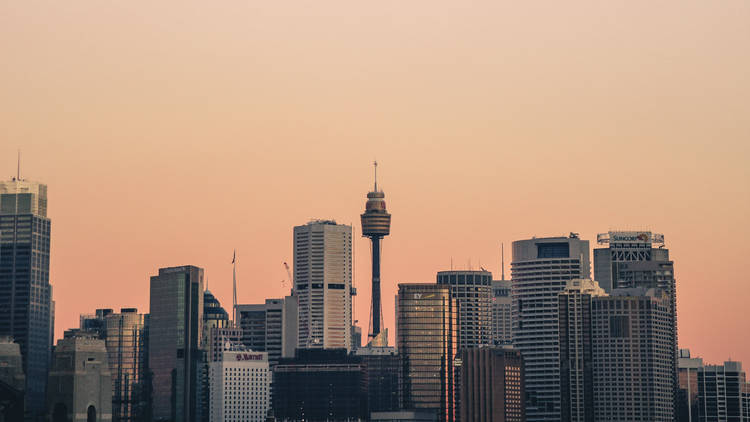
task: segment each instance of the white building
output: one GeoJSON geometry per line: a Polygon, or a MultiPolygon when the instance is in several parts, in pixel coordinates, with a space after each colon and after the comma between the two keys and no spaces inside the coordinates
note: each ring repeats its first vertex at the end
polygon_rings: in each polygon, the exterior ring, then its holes
{"type": "Polygon", "coordinates": [[[528,422],[561,421],[560,359],[558,305],[558,294],[566,288],[569,280],[590,277],[589,242],[578,238],[577,234],[571,233],[569,237],[535,238],[513,242],[512,279],[513,326],[512,343],[523,355],[525,369],[526,407],[528,422]]]}
{"type": "Polygon", "coordinates": [[[328,220],[315,220],[301,226],[294,227],[294,271],[295,293],[298,298],[298,348],[344,348],[351,351],[352,299],[352,228],[348,225],[340,225],[328,220]]]}
{"type": "Polygon", "coordinates": [[[232,422],[265,421],[270,402],[271,373],[269,369],[268,354],[263,352],[224,350],[221,360],[210,363],[209,377],[210,381],[210,422],[232,422]]]}

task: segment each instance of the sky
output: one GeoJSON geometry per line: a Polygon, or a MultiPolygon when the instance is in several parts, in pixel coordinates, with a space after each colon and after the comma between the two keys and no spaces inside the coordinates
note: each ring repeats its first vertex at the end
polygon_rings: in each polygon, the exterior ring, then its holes
{"type": "MultiPolygon", "coordinates": [[[[372,160],[379,160],[378,178],[392,216],[391,235],[384,241],[382,270],[384,325],[394,332],[393,304],[398,282],[434,282],[437,270],[484,267],[500,277],[500,244],[506,244],[506,274],[513,240],[578,233],[594,247],[597,233],[615,229],[646,229],[663,234],[676,268],[679,345],[715,364],[730,358],[750,364],[748,327],[750,227],[750,3],[743,0],[529,2],[488,1],[270,2],[247,1],[63,2],[30,0],[0,2],[0,178],[14,177],[20,148],[22,177],[47,183],[52,231],[51,279],[56,303],[56,336],[78,324],[78,315],[104,307],[149,309],[149,279],[161,267],[189,264],[205,267],[209,287],[227,309],[231,308],[232,250],[238,250],[239,303],[257,303],[289,292],[283,262],[292,262],[292,228],[315,218],[330,218],[356,227],[372,183],[372,160]]],[[[369,245],[358,234],[355,240],[356,317],[366,331],[369,312],[369,245]]]]}

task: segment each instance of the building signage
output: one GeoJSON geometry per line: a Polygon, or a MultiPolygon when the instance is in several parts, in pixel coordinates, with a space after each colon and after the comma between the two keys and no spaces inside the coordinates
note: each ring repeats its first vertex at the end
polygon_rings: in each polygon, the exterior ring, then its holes
{"type": "Polygon", "coordinates": [[[261,354],[240,353],[235,355],[237,361],[262,361],[263,359],[263,355],[261,354]]]}
{"type": "Polygon", "coordinates": [[[664,236],[661,234],[645,231],[641,232],[637,231],[629,231],[627,232],[612,232],[600,234],[597,235],[597,240],[599,244],[608,243],[649,243],[664,244],[664,236]]]}

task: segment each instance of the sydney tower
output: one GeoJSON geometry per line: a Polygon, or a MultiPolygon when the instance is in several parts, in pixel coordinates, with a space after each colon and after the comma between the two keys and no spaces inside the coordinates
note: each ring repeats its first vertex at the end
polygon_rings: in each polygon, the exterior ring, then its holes
{"type": "MultiPolygon", "coordinates": [[[[366,211],[361,215],[362,235],[370,238],[372,247],[372,292],[371,319],[370,323],[371,331],[369,334],[370,339],[376,339],[381,332],[382,312],[380,286],[380,267],[381,241],[383,237],[389,235],[391,215],[386,210],[386,205],[383,191],[378,191],[377,182],[377,162],[374,162],[375,176],[374,190],[367,194],[366,211]]],[[[384,339],[380,341],[388,341],[384,339]]]]}

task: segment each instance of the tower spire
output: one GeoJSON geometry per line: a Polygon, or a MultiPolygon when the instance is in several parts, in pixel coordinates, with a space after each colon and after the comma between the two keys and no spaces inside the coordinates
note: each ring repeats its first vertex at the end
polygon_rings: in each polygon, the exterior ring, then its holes
{"type": "Polygon", "coordinates": [[[21,157],[20,149],[18,149],[17,166],[17,175],[16,180],[19,181],[20,181],[20,155],[21,157]]]}
{"type": "Polygon", "coordinates": [[[375,161],[373,162],[374,168],[374,192],[376,192],[378,191],[377,186],[377,167],[378,165],[377,161],[375,161]]]}
{"type": "Polygon", "coordinates": [[[501,243],[501,269],[502,281],[505,281],[505,274],[504,270],[505,266],[504,261],[504,245],[505,244],[501,243]]]}

